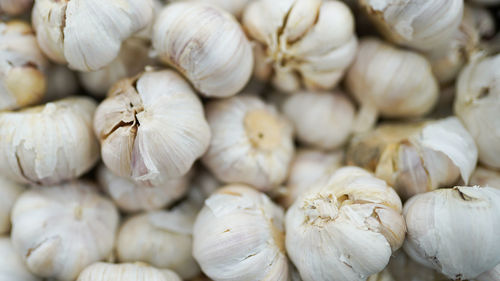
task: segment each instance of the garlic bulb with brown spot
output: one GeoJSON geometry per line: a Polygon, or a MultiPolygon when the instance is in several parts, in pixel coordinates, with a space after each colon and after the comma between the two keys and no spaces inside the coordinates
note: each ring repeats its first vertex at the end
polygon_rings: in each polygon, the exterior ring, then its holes
{"type": "Polygon", "coordinates": [[[41,279],[30,273],[24,264],[22,260],[12,245],[10,238],[6,237],[0,237],[0,260],[2,261],[0,264],[0,281],[40,281],[41,279]]]}
{"type": "Polygon", "coordinates": [[[17,252],[23,259],[30,271],[39,276],[61,280],[74,280],[87,265],[105,258],[110,255],[114,244],[115,234],[118,224],[118,213],[112,202],[100,195],[93,184],[81,181],[76,181],[56,186],[34,187],[30,190],[23,193],[16,202],[12,211],[12,240],[17,252]]]}
{"type": "Polygon", "coordinates": [[[17,199],[24,190],[24,186],[21,185],[6,179],[0,176],[0,235],[8,233],[11,225],[10,220],[10,216],[12,207],[17,199]]]}
{"type": "Polygon", "coordinates": [[[271,80],[276,87],[287,92],[297,91],[304,86],[310,89],[321,90],[333,88],[340,80],[356,54],[357,40],[354,30],[354,18],[348,7],[340,1],[304,0],[286,0],[282,1],[268,0],[258,0],[249,4],[243,14],[243,24],[251,39],[255,41],[254,51],[255,59],[255,75],[264,80],[271,80]]]}
{"type": "Polygon", "coordinates": [[[294,147],[292,135],[292,127],[288,121],[282,117],[274,107],[265,103],[257,97],[253,96],[240,95],[227,99],[209,102],[206,106],[206,114],[213,136],[209,149],[202,159],[206,167],[220,180],[227,183],[245,183],[265,191],[270,190],[282,183],[285,179],[294,153],[294,147]]]}
{"type": "Polygon", "coordinates": [[[206,152],[210,139],[210,129],[204,116],[202,104],[187,82],[180,75],[170,70],[162,71],[147,71],[135,77],[122,80],[116,83],[110,91],[107,98],[98,106],[94,119],[94,129],[101,142],[101,152],[103,161],[110,170],[120,176],[129,178],[144,185],[153,186],[161,185],[170,179],[182,177],[188,172],[196,159],[206,152]]]}
{"type": "Polygon", "coordinates": [[[470,184],[472,185],[487,186],[495,188],[500,189],[500,171],[490,170],[480,166],[478,166],[472,175],[470,180],[470,184]]]}
{"type": "Polygon", "coordinates": [[[198,215],[194,225],[193,236],[193,254],[205,274],[215,281],[232,280],[248,281],[253,280],[264,280],[283,281],[288,280],[289,270],[284,244],[283,210],[272,202],[266,195],[244,185],[232,184],[219,189],[205,201],[205,205],[198,215]]]}
{"type": "Polygon", "coordinates": [[[227,97],[237,94],[247,83],[251,77],[253,66],[253,56],[251,46],[242,29],[234,17],[227,12],[214,6],[194,1],[169,4],[160,14],[154,26],[153,35],[153,45],[161,60],[175,68],[185,76],[202,95],[210,97],[227,97]]]}
{"type": "Polygon", "coordinates": [[[0,15],[7,14],[5,15],[13,16],[22,14],[28,11],[32,7],[33,3],[34,0],[0,0],[0,15]]]}
{"type": "Polygon", "coordinates": [[[77,281],[182,281],[182,279],[174,272],[170,270],[160,270],[146,264],[137,262],[135,263],[130,263],[114,264],[101,262],[97,262],[85,268],[78,277],[77,281]]]}
{"type": "Polygon", "coordinates": [[[286,214],[286,247],[288,255],[297,268],[304,281],[336,281],[365,280],[367,277],[383,270],[388,263],[392,253],[402,245],[405,235],[405,223],[401,213],[401,201],[394,190],[384,182],[363,169],[355,167],[344,167],[336,171],[326,183],[322,183],[300,196],[288,210],[286,214]]]}
{"type": "Polygon", "coordinates": [[[92,120],[96,105],[94,101],[85,97],[73,97],[18,111],[0,113],[0,174],[14,181],[22,183],[53,184],[68,180],[77,178],[92,168],[99,158],[99,144],[92,130],[92,120]]]}

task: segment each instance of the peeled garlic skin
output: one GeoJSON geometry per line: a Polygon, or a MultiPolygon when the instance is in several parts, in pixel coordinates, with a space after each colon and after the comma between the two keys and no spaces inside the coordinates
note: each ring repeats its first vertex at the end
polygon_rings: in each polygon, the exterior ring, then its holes
{"type": "Polygon", "coordinates": [[[253,55],[250,43],[235,18],[227,12],[216,7],[195,1],[171,3],[160,13],[154,27],[153,36],[153,46],[162,60],[175,68],[187,78],[202,95],[209,97],[227,97],[232,96],[242,90],[251,77],[253,66],[253,55]]]}
{"type": "Polygon", "coordinates": [[[0,235],[4,234],[8,234],[10,229],[11,224],[10,221],[10,217],[11,209],[15,202],[17,198],[24,190],[24,186],[8,180],[0,176],[0,235]]]}
{"type": "Polygon", "coordinates": [[[38,281],[41,280],[28,271],[22,260],[18,255],[13,247],[11,243],[11,239],[7,237],[0,237],[0,260],[2,261],[0,264],[0,281],[38,281]]]}
{"type": "Polygon", "coordinates": [[[131,263],[115,264],[98,262],[89,266],[82,271],[77,280],[78,281],[181,281],[182,279],[174,272],[170,270],[160,270],[146,264],[140,263],[131,263]]]}
{"type": "Polygon", "coordinates": [[[498,233],[500,233],[500,190],[489,187],[476,187],[456,187],[452,189],[440,189],[432,192],[416,195],[406,202],[404,208],[404,214],[408,230],[408,234],[404,246],[405,251],[415,260],[431,266],[450,278],[460,280],[472,279],[500,263],[500,246],[498,233]]]}
{"type": "Polygon", "coordinates": [[[3,14],[11,15],[11,16],[15,15],[19,15],[29,10],[33,4],[33,0],[0,0],[0,15],[3,14]]]}

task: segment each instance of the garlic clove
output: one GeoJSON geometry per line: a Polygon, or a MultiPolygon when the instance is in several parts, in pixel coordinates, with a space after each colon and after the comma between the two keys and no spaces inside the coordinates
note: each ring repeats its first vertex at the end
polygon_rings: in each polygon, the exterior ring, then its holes
{"type": "Polygon", "coordinates": [[[0,263],[0,281],[40,281],[40,279],[28,271],[22,260],[14,248],[9,237],[0,237],[0,260],[2,260],[2,263],[0,263]]]}
{"type": "Polygon", "coordinates": [[[11,224],[10,219],[11,210],[16,200],[24,190],[24,186],[21,185],[6,179],[0,176],[0,235],[9,233],[11,224]]]}
{"type": "Polygon", "coordinates": [[[160,270],[146,264],[137,262],[133,263],[113,264],[109,263],[97,262],[85,268],[78,277],[77,281],[151,281],[181,281],[182,279],[174,272],[170,270],[160,270]]]}

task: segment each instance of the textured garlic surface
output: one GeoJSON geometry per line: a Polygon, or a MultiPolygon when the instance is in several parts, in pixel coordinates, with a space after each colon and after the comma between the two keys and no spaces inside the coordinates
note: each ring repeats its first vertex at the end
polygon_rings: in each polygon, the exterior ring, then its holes
{"type": "Polygon", "coordinates": [[[16,202],[12,210],[12,230],[11,237],[17,252],[23,259],[30,271],[39,276],[61,280],[74,280],[85,267],[94,262],[107,258],[111,253],[114,243],[119,218],[116,208],[111,201],[99,194],[94,185],[83,181],[76,181],[56,186],[34,187],[21,195],[16,202]]]}
{"type": "Polygon", "coordinates": [[[43,101],[47,102],[65,98],[77,94],[79,90],[79,85],[78,80],[75,73],[66,67],[61,65],[54,64],[50,65],[47,71],[47,90],[45,95],[43,101]]]}
{"type": "Polygon", "coordinates": [[[95,71],[109,64],[118,56],[123,41],[130,37],[135,33],[144,28],[151,22],[153,15],[153,2],[149,0],[110,0],[106,1],[96,0],[37,0],[32,11],[32,20],[40,47],[51,60],[61,64],[66,64],[73,69],[83,71],[95,71]]]}
{"type": "Polygon", "coordinates": [[[450,278],[457,280],[466,280],[475,278],[479,275],[491,269],[500,263],[500,211],[500,190],[489,187],[461,187],[450,189],[441,189],[415,196],[406,202],[404,208],[404,214],[408,230],[408,234],[404,246],[406,253],[415,260],[434,268],[450,278]]]}
{"type": "Polygon", "coordinates": [[[185,76],[202,95],[210,97],[227,97],[237,94],[247,83],[251,77],[253,66],[253,56],[251,46],[239,24],[233,16],[227,12],[214,6],[196,1],[190,1],[169,4],[159,15],[153,30],[153,45],[160,58],[166,63],[175,68],[185,76]]]}
{"type": "Polygon", "coordinates": [[[209,144],[210,138],[210,129],[205,119],[202,104],[187,82],[180,75],[170,70],[162,71],[148,71],[135,77],[117,82],[110,91],[107,98],[98,106],[94,119],[94,129],[101,142],[101,153],[104,163],[111,171],[120,176],[129,178],[144,185],[155,186],[165,184],[166,181],[184,176],[190,169],[195,160],[205,152],[209,144]]]}
{"type": "Polygon", "coordinates": [[[14,181],[22,183],[53,184],[79,177],[93,167],[99,158],[99,144],[92,130],[92,120],[96,105],[92,99],[84,97],[72,97],[18,111],[0,113],[0,174],[14,181]]]}
{"type": "Polygon", "coordinates": [[[478,166],[472,175],[470,180],[470,184],[472,185],[487,186],[495,188],[500,189],[500,171],[497,171],[478,166]]]}
{"type": "Polygon", "coordinates": [[[425,266],[417,262],[412,259],[402,250],[398,250],[392,257],[386,270],[390,272],[394,280],[395,281],[450,281],[450,279],[439,273],[433,269],[425,266]]]}
{"type": "Polygon", "coordinates": [[[24,190],[25,187],[21,185],[6,179],[0,176],[0,235],[9,233],[11,224],[10,219],[11,210],[16,200],[24,190]]]}
{"type": "Polygon", "coordinates": [[[32,6],[34,0],[0,0],[0,15],[4,14],[12,16],[21,14],[28,11],[32,6]]]}
{"type": "Polygon", "coordinates": [[[304,281],[335,281],[364,280],[371,275],[383,270],[388,263],[392,253],[402,245],[405,235],[405,223],[401,213],[401,201],[394,190],[384,182],[363,169],[355,167],[346,167],[337,170],[326,183],[321,184],[300,196],[288,210],[286,214],[286,247],[288,255],[297,268],[304,281]]]}
{"type": "Polygon", "coordinates": [[[228,99],[212,101],[207,104],[205,109],[208,122],[212,131],[212,139],[209,149],[202,159],[206,167],[220,180],[227,183],[243,183],[251,185],[261,190],[270,190],[282,183],[287,176],[289,165],[293,157],[294,149],[291,124],[272,106],[265,103],[256,96],[240,95],[228,99]]]}
{"type": "Polygon", "coordinates": [[[254,47],[255,63],[254,75],[264,80],[271,80],[274,86],[284,91],[289,92],[298,90],[304,86],[310,89],[321,90],[333,88],[340,80],[356,54],[357,40],[354,30],[354,19],[350,10],[345,4],[339,1],[305,0],[285,0],[281,1],[269,0],[258,0],[249,4],[243,14],[243,25],[252,40],[256,43],[254,47]]]}
{"type": "Polygon", "coordinates": [[[128,263],[116,264],[97,262],[85,268],[78,277],[77,281],[181,281],[182,279],[174,272],[170,270],[160,270],[146,264],[137,262],[135,263],[128,263]]]}
{"type": "Polygon", "coordinates": [[[46,59],[39,48],[33,31],[29,24],[21,21],[11,21],[6,23],[0,22],[0,111],[19,108],[34,104],[40,101],[45,94],[47,81],[44,72],[48,63],[46,59]]]}
{"type": "Polygon", "coordinates": [[[230,280],[238,280],[243,281],[252,280],[283,281],[288,280],[289,268],[284,246],[284,228],[283,224],[284,218],[283,210],[272,202],[266,195],[244,185],[234,184],[219,189],[205,201],[205,205],[197,217],[193,232],[193,254],[205,274],[215,281],[230,280]]]}
{"type": "Polygon", "coordinates": [[[0,264],[0,281],[40,281],[41,279],[35,276],[27,269],[22,260],[17,253],[12,245],[10,237],[0,237],[0,260],[2,261],[0,264]]]}

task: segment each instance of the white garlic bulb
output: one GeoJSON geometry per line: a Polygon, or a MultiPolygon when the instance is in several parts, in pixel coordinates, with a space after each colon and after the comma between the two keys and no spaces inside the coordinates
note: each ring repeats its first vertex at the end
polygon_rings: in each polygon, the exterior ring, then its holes
{"type": "Polygon", "coordinates": [[[288,119],[293,123],[298,140],[305,144],[326,150],[338,148],[346,142],[351,133],[355,115],[355,111],[354,106],[350,100],[341,93],[337,92],[333,93],[305,92],[301,92],[288,97],[283,106],[283,112],[288,119]]]}
{"type": "Polygon", "coordinates": [[[12,211],[12,231],[11,236],[14,246],[23,259],[30,271],[41,277],[54,278],[60,280],[74,280],[83,268],[92,263],[103,259],[110,255],[113,247],[119,217],[116,209],[112,202],[98,194],[94,185],[80,180],[56,186],[35,187],[23,193],[16,202],[12,211]]]}
{"type": "Polygon", "coordinates": [[[213,6],[195,1],[169,4],[160,14],[154,26],[153,35],[153,45],[161,60],[174,67],[186,77],[201,94],[210,97],[226,97],[234,95],[244,88],[251,76],[253,67],[253,56],[251,46],[242,29],[234,17],[227,12],[213,6]]]}
{"type": "Polygon", "coordinates": [[[479,161],[483,164],[495,168],[500,168],[500,126],[500,54],[492,57],[478,57],[472,60],[462,71],[458,78],[456,96],[454,107],[455,114],[459,117],[474,138],[478,147],[479,153],[479,161]]]}
{"type": "Polygon", "coordinates": [[[482,274],[475,279],[477,281],[499,281],[500,279],[500,264],[499,264],[491,270],[482,274]]]}
{"type": "Polygon", "coordinates": [[[206,106],[206,113],[213,137],[209,149],[202,159],[206,167],[220,180],[227,183],[233,183],[237,182],[248,184],[265,191],[272,189],[284,181],[287,175],[289,166],[294,153],[294,147],[292,133],[292,127],[288,121],[282,117],[274,107],[265,103],[257,97],[240,95],[227,99],[209,102],[206,106]]]}
{"type": "Polygon", "coordinates": [[[10,219],[11,209],[15,202],[17,198],[24,190],[24,186],[8,180],[0,176],[0,235],[5,234],[9,232],[11,223],[10,224],[10,219]]]}
{"type": "Polygon", "coordinates": [[[38,46],[32,29],[29,24],[21,21],[12,21],[7,23],[0,22],[0,110],[14,109],[34,104],[40,101],[44,96],[46,89],[46,79],[43,72],[47,66],[47,62],[40,50],[38,46]]]}
{"type": "Polygon", "coordinates": [[[68,64],[70,68],[82,71],[95,71],[109,64],[118,56],[122,42],[140,30],[146,27],[153,17],[153,5],[151,0],[113,0],[109,1],[89,0],[56,1],[52,0],[37,0],[32,11],[32,17],[33,25],[36,30],[38,43],[45,54],[52,60],[61,64],[68,64]]]}
{"type": "Polygon", "coordinates": [[[340,80],[356,54],[357,39],[354,33],[354,19],[350,10],[345,4],[339,1],[305,0],[285,0],[281,1],[269,0],[258,0],[249,4],[243,14],[243,24],[248,34],[257,43],[254,47],[255,63],[255,75],[264,80],[271,80],[276,87],[287,92],[295,91],[304,86],[310,89],[321,90],[333,88],[340,80]]]}
{"type": "Polygon", "coordinates": [[[135,77],[117,82],[110,91],[107,98],[97,108],[94,119],[94,129],[101,142],[101,152],[103,161],[110,170],[119,176],[128,177],[139,183],[151,186],[163,185],[167,180],[180,177],[187,173],[196,159],[206,151],[210,140],[210,130],[204,116],[202,104],[187,82],[180,75],[170,70],[163,71],[147,71],[135,77]]]}
{"type": "Polygon", "coordinates": [[[73,97],[18,111],[0,113],[0,173],[11,180],[23,183],[52,184],[79,177],[93,167],[99,158],[99,144],[92,131],[92,120],[96,105],[94,101],[85,97],[73,97]]]}
{"type": "Polygon", "coordinates": [[[74,95],[76,95],[79,90],[79,84],[75,73],[66,67],[61,65],[57,65],[53,64],[55,65],[50,65],[47,71],[47,90],[45,95],[43,101],[47,102],[65,98],[74,95]]]}
{"type": "Polygon", "coordinates": [[[398,250],[392,257],[386,270],[390,272],[393,277],[395,281],[449,281],[449,278],[447,278],[433,269],[425,266],[413,260],[405,254],[404,250],[398,250]]]}
{"type": "Polygon", "coordinates": [[[470,184],[472,185],[487,186],[495,188],[500,189],[500,171],[496,171],[487,169],[479,166],[476,169],[472,175],[470,180],[470,184]]]}
{"type": "Polygon", "coordinates": [[[404,246],[405,252],[417,261],[434,268],[450,278],[457,280],[465,280],[474,278],[483,273],[490,270],[500,263],[500,214],[500,190],[489,187],[476,187],[456,187],[452,189],[441,189],[415,196],[406,202],[404,208],[404,214],[408,230],[408,234],[404,246]]]}
{"type": "Polygon", "coordinates": [[[11,239],[7,237],[0,237],[0,260],[2,261],[0,264],[0,281],[39,281],[41,280],[28,271],[22,260],[18,255],[11,243],[11,239]]]}
{"type": "Polygon", "coordinates": [[[304,281],[335,281],[364,280],[369,276],[383,270],[388,263],[392,253],[402,245],[405,234],[405,225],[401,212],[401,201],[394,190],[383,181],[374,177],[371,173],[356,167],[345,167],[337,170],[326,183],[317,186],[311,190],[301,195],[289,209],[286,214],[286,247],[288,255],[297,268],[304,281]]]}
{"type": "Polygon", "coordinates": [[[182,279],[174,272],[170,270],[160,270],[143,263],[130,263],[116,264],[97,262],[85,268],[78,277],[77,281],[182,281],[182,279]]]}
{"type": "Polygon", "coordinates": [[[422,116],[430,112],[438,99],[438,84],[432,73],[430,64],[424,57],[416,53],[395,48],[377,39],[369,38],[361,41],[357,56],[346,77],[346,85],[348,89],[360,103],[361,107],[355,128],[359,131],[364,131],[372,127],[376,120],[377,114],[389,118],[405,118],[422,116]]]}
{"type": "Polygon", "coordinates": [[[232,184],[219,189],[205,201],[205,205],[198,215],[194,225],[193,236],[193,254],[205,274],[215,281],[232,280],[246,281],[253,280],[264,280],[283,281],[288,280],[289,268],[284,246],[283,210],[272,202],[266,195],[244,185],[232,184]]]}
{"type": "Polygon", "coordinates": [[[0,0],[0,15],[5,14],[12,16],[21,14],[28,11],[32,6],[34,0],[0,0]]]}

